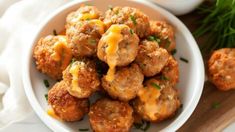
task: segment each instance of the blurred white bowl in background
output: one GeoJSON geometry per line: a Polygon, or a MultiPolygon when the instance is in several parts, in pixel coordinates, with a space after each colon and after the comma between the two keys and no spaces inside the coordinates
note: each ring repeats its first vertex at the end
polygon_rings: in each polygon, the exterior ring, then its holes
{"type": "Polygon", "coordinates": [[[198,7],[204,0],[149,0],[151,1],[158,4],[159,5],[168,10],[174,14],[177,15],[183,15],[188,13],[192,11],[198,7]]]}

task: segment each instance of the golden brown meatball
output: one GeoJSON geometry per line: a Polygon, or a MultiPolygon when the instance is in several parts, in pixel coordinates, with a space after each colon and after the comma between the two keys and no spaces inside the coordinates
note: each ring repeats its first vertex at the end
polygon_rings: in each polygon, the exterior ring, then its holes
{"type": "Polygon", "coordinates": [[[107,26],[108,27],[112,25],[113,24],[123,24],[127,25],[141,38],[148,35],[150,31],[150,27],[149,20],[148,16],[143,13],[139,10],[135,8],[127,7],[116,7],[109,9],[105,14],[104,22],[107,26]]]}
{"type": "Polygon", "coordinates": [[[110,65],[112,65],[109,63],[115,63],[116,66],[125,66],[129,64],[134,60],[136,56],[138,51],[138,47],[139,39],[137,35],[135,33],[131,32],[129,27],[125,25],[121,24],[122,25],[112,25],[106,32],[102,37],[98,45],[98,50],[97,55],[100,60],[104,61],[110,65]]]}
{"type": "Polygon", "coordinates": [[[105,27],[102,21],[101,21],[97,19],[92,19],[94,20],[85,21],[81,21],[67,29],[66,32],[67,37],[68,35],[69,46],[72,50],[73,56],[75,56],[77,58],[87,56],[91,56],[96,55],[97,47],[99,41],[103,33],[104,33],[105,27]]]}
{"type": "Polygon", "coordinates": [[[114,98],[117,98],[123,101],[128,101],[136,97],[137,93],[139,90],[139,89],[143,87],[142,84],[144,77],[141,71],[141,70],[137,64],[132,64],[131,66],[127,67],[122,67],[118,69],[114,75],[114,80],[110,81],[107,79],[107,75],[102,78],[102,84],[103,88],[107,91],[110,96],[114,98]]]}
{"type": "Polygon", "coordinates": [[[148,121],[154,122],[158,122],[166,119],[174,115],[176,111],[179,107],[180,103],[177,90],[173,88],[169,81],[165,81],[157,80],[152,78],[152,79],[147,80],[144,85],[146,86],[140,90],[136,99],[135,99],[133,104],[135,112],[136,112],[144,119],[148,121]]]}
{"type": "Polygon", "coordinates": [[[93,93],[98,90],[100,85],[100,81],[96,69],[95,63],[93,61],[86,59],[88,60],[83,59],[85,60],[74,61],[70,66],[69,65],[63,73],[63,79],[67,82],[69,83],[69,87],[67,87],[68,92],[72,95],[78,98],[88,98],[93,93]]]}
{"type": "Polygon", "coordinates": [[[179,81],[179,71],[178,62],[173,58],[175,57],[171,56],[170,55],[169,60],[165,67],[163,68],[162,73],[161,79],[163,80],[167,80],[173,85],[171,86],[175,86],[179,81]]]}
{"type": "Polygon", "coordinates": [[[69,13],[66,19],[66,27],[67,29],[71,27],[72,26],[76,25],[79,21],[91,20],[92,19],[99,19],[101,15],[101,12],[94,6],[82,5],[79,9],[73,12],[69,13]]]}
{"type": "Polygon", "coordinates": [[[98,100],[95,104],[94,103],[91,107],[89,113],[89,119],[92,129],[96,132],[129,132],[131,127],[133,123],[133,119],[132,115],[133,111],[131,107],[130,107],[128,103],[121,102],[119,101],[115,101],[108,99],[104,99],[106,98],[98,100]]]}
{"type": "Polygon", "coordinates": [[[169,58],[169,54],[168,54],[167,50],[158,47],[158,43],[157,42],[144,40],[144,42],[143,40],[139,46],[139,49],[138,54],[135,61],[140,67],[142,70],[144,75],[148,77],[153,76],[160,72],[167,63],[169,58]]]}
{"type": "Polygon", "coordinates": [[[35,58],[37,69],[43,73],[47,74],[49,76],[54,79],[61,79],[62,77],[62,72],[69,64],[71,60],[72,56],[71,49],[68,47],[67,40],[66,36],[54,36],[50,35],[40,39],[38,43],[35,47],[33,53],[33,57],[35,58]]]}
{"type": "Polygon", "coordinates": [[[168,50],[169,51],[171,51],[175,49],[176,45],[175,39],[175,35],[173,27],[164,21],[150,21],[151,34],[152,35],[147,38],[150,40],[154,40],[159,42],[160,47],[162,47],[168,50]]]}
{"type": "Polygon", "coordinates": [[[226,91],[226,90],[235,89],[235,48],[225,48],[218,50],[214,51],[210,58],[208,62],[208,66],[209,78],[211,81],[211,82],[215,84],[215,85],[218,89],[226,91]]]}
{"type": "Polygon", "coordinates": [[[77,121],[83,118],[83,117],[87,112],[88,114],[89,107],[89,103],[88,99],[79,99],[75,97],[74,97],[68,93],[67,88],[69,85],[64,81],[62,81],[57,83],[49,90],[48,97],[48,102],[51,106],[56,115],[61,119],[65,121],[77,121]]]}

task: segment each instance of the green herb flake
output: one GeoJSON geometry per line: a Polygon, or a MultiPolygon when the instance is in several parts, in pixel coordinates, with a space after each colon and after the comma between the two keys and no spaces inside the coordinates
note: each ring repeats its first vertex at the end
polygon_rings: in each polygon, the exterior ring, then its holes
{"type": "Polygon", "coordinates": [[[46,88],[49,88],[50,86],[49,81],[45,79],[44,78],[43,82],[46,88]]]}
{"type": "Polygon", "coordinates": [[[89,44],[94,45],[98,44],[96,43],[98,42],[94,39],[90,39],[88,40],[89,44]]]}
{"type": "Polygon", "coordinates": [[[161,43],[161,39],[159,37],[155,36],[153,37],[155,37],[155,41],[159,43],[161,43]]]}
{"type": "Polygon", "coordinates": [[[153,36],[148,36],[147,40],[148,39],[150,41],[155,41],[155,37],[153,36]]]}
{"type": "Polygon", "coordinates": [[[137,24],[136,19],[132,14],[130,17],[130,18],[132,21],[135,26],[137,24]]]}
{"type": "Polygon", "coordinates": [[[157,89],[160,90],[161,88],[159,85],[153,82],[151,82],[151,85],[157,89]]]}
{"type": "Polygon", "coordinates": [[[171,41],[170,42],[169,38],[167,38],[166,41],[165,49],[168,49],[170,47],[171,41]]]}
{"type": "Polygon", "coordinates": [[[175,55],[177,52],[176,48],[175,50],[174,48],[171,52],[172,55],[175,55]]]}
{"type": "Polygon", "coordinates": [[[118,9],[115,13],[117,16],[119,14],[119,10],[118,9]]]}
{"type": "Polygon", "coordinates": [[[130,32],[133,36],[134,33],[135,32],[131,29],[130,28],[130,32]]]}
{"type": "Polygon", "coordinates": [[[56,36],[58,35],[56,30],[54,29],[53,31],[53,35],[56,36]]]}
{"type": "Polygon", "coordinates": [[[215,102],[212,104],[212,108],[215,109],[219,108],[220,106],[221,105],[217,102],[215,102]]]}
{"type": "Polygon", "coordinates": [[[83,128],[85,129],[79,129],[79,131],[89,131],[89,129],[87,128],[83,128]]]}
{"type": "Polygon", "coordinates": [[[153,35],[149,36],[148,36],[147,40],[152,41],[156,41],[158,43],[162,42],[161,41],[159,37],[155,36],[151,36],[153,35]]]}
{"type": "Polygon", "coordinates": [[[92,4],[88,3],[84,4],[87,6],[92,6],[92,4]]]}
{"type": "Polygon", "coordinates": [[[160,77],[161,80],[165,80],[165,81],[169,80],[166,76],[162,75],[160,77]]]}
{"type": "Polygon", "coordinates": [[[45,94],[44,96],[46,100],[47,102],[48,100],[48,94],[45,94]]]}
{"type": "Polygon", "coordinates": [[[113,10],[113,6],[111,5],[109,5],[108,8],[112,11],[113,10]]]}
{"type": "Polygon", "coordinates": [[[150,128],[150,122],[142,120],[141,123],[134,123],[134,127],[137,129],[139,129],[145,132],[150,128]]]}
{"type": "Polygon", "coordinates": [[[190,62],[186,59],[182,57],[180,57],[180,60],[186,63],[190,62]]]}
{"type": "Polygon", "coordinates": [[[72,64],[77,60],[74,58],[73,57],[70,63],[70,66],[72,64]]]}

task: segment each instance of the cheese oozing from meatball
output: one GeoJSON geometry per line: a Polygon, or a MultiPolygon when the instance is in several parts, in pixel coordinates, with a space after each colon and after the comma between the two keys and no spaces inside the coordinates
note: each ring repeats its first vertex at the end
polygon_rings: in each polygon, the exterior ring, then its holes
{"type": "Polygon", "coordinates": [[[85,20],[98,18],[98,15],[94,12],[92,11],[88,13],[85,13],[81,14],[83,13],[79,14],[78,19],[81,20],[85,20]]]}
{"type": "Polygon", "coordinates": [[[54,47],[54,53],[51,55],[54,60],[60,62],[61,66],[61,69],[64,70],[69,64],[72,57],[71,49],[68,47],[67,38],[64,36],[58,36],[58,41],[54,44],[53,49],[54,47]]]}
{"type": "Polygon", "coordinates": [[[108,81],[112,81],[114,79],[115,69],[117,62],[118,55],[117,54],[119,41],[120,43],[123,39],[123,35],[121,34],[121,30],[126,27],[128,27],[128,26],[123,24],[119,25],[115,24],[117,25],[112,25],[108,30],[108,35],[104,37],[104,41],[107,43],[108,47],[106,48],[107,58],[107,62],[109,66],[109,69],[106,76],[106,80],[108,81]]]}
{"type": "Polygon", "coordinates": [[[74,91],[76,93],[81,93],[82,92],[81,89],[78,84],[79,74],[78,73],[79,71],[82,67],[81,66],[86,64],[84,62],[80,62],[81,64],[82,65],[78,65],[72,64],[72,65],[69,71],[72,76],[72,87],[70,91],[74,91]]]}
{"type": "Polygon", "coordinates": [[[104,27],[105,27],[104,23],[100,20],[96,19],[88,21],[92,24],[93,24],[98,27],[100,35],[101,34],[103,34],[105,29],[104,27]]]}

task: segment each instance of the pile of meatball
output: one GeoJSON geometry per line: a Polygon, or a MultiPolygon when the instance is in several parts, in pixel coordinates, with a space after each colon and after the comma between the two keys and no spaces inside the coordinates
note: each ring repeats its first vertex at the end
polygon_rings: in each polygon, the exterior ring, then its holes
{"type": "Polygon", "coordinates": [[[180,106],[179,94],[175,87],[178,82],[179,74],[178,64],[170,52],[175,49],[175,40],[173,27],[164,21],[150,21],[148,16],[138,9],[130,7],[115,7],[108,9],[103,15],[95,6],[87,6],[83,5],[77,10],[68,14],[65,27],[66,33],[58,35],[49,35],[41,38],[34,48],[33,55],[38,70],[56,80],[60,80],[48,91],[48,102],[56,115],[63,121],[79,121],[88,113],[90,124],[92,128],[95,132],[104,132],[108,131],[119,132],[126,132],[130,130],[134,122],[138,122],[139,119],[151,122],[159,122],[167,119],[175,115],[180,106]],[[112,27],[122,27],[120,31],[121,38],[118,42],[118,47],[115,58],[116,65],[113,80],[107,80],[106,76],[109,65],[106,64],[111,55],[106,52],[110,45],[106,38],[110,33],[109,29],[112,27]],[[102,97],[92,104],[89,103],[89,98],[97,92],[102,93],[102,97]],[[60,48],[54,46],[59,44],[61,44],[60,48]]]}

